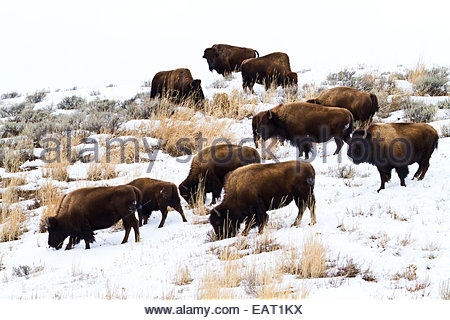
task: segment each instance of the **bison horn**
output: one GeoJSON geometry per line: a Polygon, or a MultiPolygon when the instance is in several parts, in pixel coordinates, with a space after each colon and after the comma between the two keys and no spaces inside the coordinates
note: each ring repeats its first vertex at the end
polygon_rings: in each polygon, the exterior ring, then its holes
{"type": "Polygon", "coordinates": [[[364,134],[362,138],[365,139],[366,139],[367,135],[367,130],[364,130],[364,134]]]}
{"type": "Polygon", "coordinates": [[[271,110],[267,111],[269,112],[269,119],[272,119],[273,116],[271,110]]]}
{"type": "Polygon", "coordinates": [[[45,218],[44,222],[45,220],[45,225],[48,226],[49,226],[49,218],[47,218],[49,217],[45,218]]]}

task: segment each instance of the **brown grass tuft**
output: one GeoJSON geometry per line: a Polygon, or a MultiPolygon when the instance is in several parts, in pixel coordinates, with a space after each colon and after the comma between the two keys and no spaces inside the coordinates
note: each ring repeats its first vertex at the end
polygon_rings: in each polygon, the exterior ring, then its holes
{"type": "Polygon", "coordinates": [[[45,218],[55,216],[58,206],[64,195],[59,188],[58,188],[50,182],[48,182],[41,187],[38,191],[38,197],[40,204],[44,207],[42,212],[39,230],[40,233],[46,232],[45,218]]]}
{"type": "Polygon", "coordinates": [[[95,181],[113,179],[117,177],[118,175],[113,164],[105,163],[90,163],[87,172],[88,177],[87,178],[88,180],[95,181]]]}
{"type": "Polygon", "coordinates": [[[22,224],[26,219],[24,212],[20,206],[10,206],[7,204],[3,204],[1,209],[0,224],[0,242],[4,242],[16,240],[26,231],[22,228],[22,224]]]}
{"type": "Polygon", "coordinates": [[[304,244],[303,249],[302,256],[300,260],[301,270],[301,277],[306,278],[317,278],[325,276],[326,266],[326,257],[327,249],[323,244],[320,238],[313,234],[310,234],[306,240],[304,244]]]}
{"type": "Polygon", "coordinates": [[[176,274],[174,281],[175,284],[179,286],[186,285],[190,284],[193,280],[193,278],[192,278],[188,267],[186,266],[182,267],[180,266],[176,274]]]}

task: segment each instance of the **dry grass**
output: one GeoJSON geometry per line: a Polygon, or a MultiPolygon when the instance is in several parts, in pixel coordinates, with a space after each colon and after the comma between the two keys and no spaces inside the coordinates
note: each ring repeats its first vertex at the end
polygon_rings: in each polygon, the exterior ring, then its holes
{"type": "Polygon", "coordinates": [[[413,264],[410,264],[403,272],[399,272],[393,275],[392,280],[399,280],[403,278],[409,281],[417,280],[417,266],[413,264]]]}
{"type": "Polygon", "coordinates": [[[22,227],[22,223],[27,219],[24,212],[20,206],[11,206],[4,202],[1,209],[0,224],[0,242],[4,242],[16,240],[26,231],[22,227]]]}
{"type": "Polygon", "coordinates": [[[193,214],[197,216],[205,216],[209,214],[209,210],[206,207],[205,199],[204,195],[205,191],[205,187],[203,182],[200,178],[200,183],[199,183],[196,191],[192,198],[194,198],[192,204],[193,214]]]}
{"type": "Polygon", "coordinates": [[[1,179],[2,183],[2,187],[5,188],[24,185],[26,184],[26,180],[24,176],[15,176],[11,177],[3,178],[1,179]]]}
{"type": "Polygon", "coordinates": [[[18,187],[14,186],[9,186],[2,194],[2,204],[7,205],[13,204],[19,202],[19,191],[18,187]]]}
{"type": "Polygon", "coordinates": [[[176,274],[174,281],[175,284],[179,286],[186,285],[190,284],[193,280],[188,267],[186,266],[180,267],[182,266],[180,266],[176,274]]]}
{"type": "Polygon", "coordinates": [[[230,288],[234,288],[239,286],[243,278],[240,264],[233,262],[226,262],[221,270],[217,271],[214,271],[209,268],[207,268],[205,273],[201,279],[198,291],[198,299],[233,299],[238,298],[233,290],[229,290],[230,288]]]}
{"type": "Polygon", "coordinates": [[[251,246],[253,250],[253,254],[258,254],[266,252],[272,252],[281,249],[281,245],[275,242],[275,239],[272,233],[267,231],[261,235],[259,235],[255,237],[253,245],[251,246]]]}
{"type": "Polygon", "coordinates": [[[102,162],[104,163],[90,163],[87,172],[87,179],[91,181],[96,181],[112,179],[117,178],[118,174],[115,169],[115,165],[102,162]]]}
{"type": "Polygon", "coordinates": [[[300,274],[302,278],[317,278],[325,276],[326,266],[326,256],[327,250],[319,237],[313,234],[310,234],[305,241],[303,248],[302,256],[300,259],[301,272],[300,274]]]}
{"type": "Polygon", "coordinates": [[[55,217],[58,206],[64,195],[59,188],[58,188],[50,182],[48,182],[41,187],[38,191],[38,195],[39,203],[44,207],[42,212],[39,230],[42,233],[46,231],[45,219],[54,215],[55,217]]]}
{"type": "Polygon", "coordinates": [[[450,300],[450,280],[445,281],[441,282],[440,287],[440,293],[441,299],[446,300],[450,300]]]}
{"type": "Polygon", "coordinates": [[[419,60],[414,69],[409,71],[407,77],[408,82],[412,83],[416,83],[422,78],[428,75],[428,72],[425,65],[422,61],[419,60]]]}
{"type": "Polygon", "coordinates": [[[224,93],[218,93],[214,95],[211,101],[208,101],[204,109],[205,114],[212,116],[216,118],[227,118],[242,119],[247,118],[254,115],[254,107],[258,102],[255,97],[249,98],[249,96],[241,91],[233,90],[230,94],[224,93]]]}

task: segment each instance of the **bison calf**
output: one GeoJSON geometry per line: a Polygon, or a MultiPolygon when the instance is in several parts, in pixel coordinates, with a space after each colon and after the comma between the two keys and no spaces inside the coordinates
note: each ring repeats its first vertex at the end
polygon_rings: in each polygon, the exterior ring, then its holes
{"type": "Polygon", "coordinates": [[[215,44],[210,48],[204,49],[204,54],[203,56],[207,61],[210,71],[216,70],[220,74],[224,76],[231,74],[234,71],[240,71],[241,63],[245,60],[250,58],[259,57],[259,53],[255,50],[250,48],[240,47],[223,44],[215,44]]]}
{"type": "Polygon", "coordinates": [[[261,159],[259,154],[255,149],[248,147],[229,144],[222,144],[209,147],[202,150],[194,157],[191,163],[191,168],[188,176],[179,186],[180,195],[192,206],[194,201],[198,197],[205,199],[207,193],[212,191],[212,205],[219,198],[224,182],[225,175],[229,172],[239,167],[254,163],[260,163],[261,159]]]}
{"type": "Polygon", "coordinates": [[[267,111],[261,112],[255,115],[252,120],[252,126],[255,146],[258,147],[258,140],[260,136],[264,140],[271,138],[277,138],[283,140],[288,140],[299,149],[299,157],[304,153],[307,160],[312,147],[312,142],[326,142],[332,138],[336,141],[337,148],[334,154],[338,154],[343,146],[343,141],[349,141],[351,133],[353,129],[353,118],[351,113],[347,110],[339,108],[327,107],[301,102],[293,102],[295,103],[281,104],[267,111]]]}
{"type": "Polygon", "coordinates": [[[287,205],[294,200],[298,208],[298,215],[293,225],[298,225],[301,221],[304,210],[308,206],[311,216],[311,225],[316,224],[314,188],[315,176],[314,168],[309,163],[296,161],[268,164],[252,164],[235,170],[227,177],[225,185],[225,196],[222,203],[211,210],[210,221],[218,238],[236,236],[240,224],[245,221],[246,225],[245,234],[252,226],[258,226],[261,234],[268,219],[266,211],[279,208],[287,205]]]}
{"type": "Polygon", "coordinates": [[[389,181],[391,177],[391,170],[395,169],[401,181],[401,186],[406,186],[405,182],[405,178],[409,172],[408,165],[418,162],[419,167],[413,178],[423,179],[429,167],[429,160],[434,150],[438,144],[438,135],[435,129],[429,125],[425,124],[401,123],[394,123],[392,124],[373,124],[366,130],[357,130],[353,133],[348,152],[348,156],[352,159],[355,164],[366,162],[375,165],[379,172],[381,180],[381,185],[377,192],[385,188],[385,183],[389,181]]]}
{"type": "Polygon", "coordinates": [[[253,93],[253,87],[255,83],[264,84],[267,91],[269,89],[272,83],[274,83],[279,86],[297,85],[298,81],[298,77],[296,73],[291,71],[291,69],[288,55],[281,52],[275,52],[262,57],[247,59],[242,62],[241,66],[241,70],[243,82],[243,90],[249,89],[253,93]]]}
{"type": "Polygon", "coordinates": [[[163,227],[168,213],[168,205],[179,212],[184,222],[188,222],[187,221],[181,206],[176,185],[172,183],[154,179],[146,178],[141,178],[132,181],[128,184],[137,188],[142,192],[142,211],[139,215],[139,227],[147,223],[148,219],[151,215],[152,211],[160,210],[162,214],[162,218],[158,228],[163,227]]]}
{"type": "Polygon", "coordinates": [[[351,112],[355,120],[365,121],[369,121],[378,110],[378,101],[376,95],[371,93],[365,92],[349,87],[337,87],[322,92],[317,98],[309,100],[306,102],[314,103],[326,106],[345,108],[351,112]]]}
{"type": "Polygon", "coordinates": [[[135,216],[136,209],[140,214],[141,208],[141,192],[136,187],[124,185],[126,186],[84,188],[76,190],[64,196],[59,205],[56,216],[46,219],[49,236],[48,243],[50,247],[60,249],[65,239],[70,236],[69,244],[66,246],[66,250],[71,249],[73,245],[81,239],[85,241],[86,249],[90,249],[90,243],[94,242],[95,240],[93,231],[110,227],[122,219],[123,225],[125,229],[125,235],[122,243],[126,243],[128,239],[131,228],[134,229],[136,243],[140,240],[138,222],[135,216]]]}
{"type": "Polygon", "coordinates": [[[181,102],[190,98],[197,104],[201,103],[205,98],[201,86],[201,80],[198,79],[194,80],[189,69],[183,68],[167,71],[162,71],[157,73],[152,80],[150,97],[153,98],[166,95],[177,102],[181,102]]]}

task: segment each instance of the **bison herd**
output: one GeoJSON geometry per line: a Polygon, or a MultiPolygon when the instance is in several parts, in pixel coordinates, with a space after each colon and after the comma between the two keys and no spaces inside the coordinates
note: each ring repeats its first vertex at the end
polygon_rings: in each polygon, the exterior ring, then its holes
{"type": "MultiPolygon", "coordinates": [[[[181,205],[179,193],[191,207],[199,200],[205,201],[207,192],[212,192],[212,204],[217,203],[224,188],[224,197],[221,203],[210,210],[209,220],[218,238],[236,236],[241,224],[245,223],[244,235],[253,227],[258,227],[261,233],[268,219],[267,211],[285,206],[294,201],[298,208],[298,214],[292,226],[298,225],[306,208],[310,211],[312,225],[316,223],[314,188],[316,172],[310,163],[303,161],[291,161],[278,163],[262,164],[260,155],[254,148],[229,144],[222,144],[203,149],[193,158],[188,176],[178,187],[173,183],[147,178],[137,179],[126,185],[111,187],[81,188],[65,195],[58,206],[56,216],[47,218],[46,222],[49,235],[48,245],[60,249],[68,236],[67,251],[83,239],[87,250],[95,239],[93,231],[107,228],[122,220],[125,232],[122,243],[127,242],[132,227],[136,242],[140,241],[139,227],[146,223],[153,211],[161,210],[162,216],[159,228],[164,226],[169,206],[179,212],[183,221],[187,221],[181,205]],[[139,220],[135,215],[137,210],[139,220]]],[[[322,143],[334,138],[337,147],[334,154],[339,154],[344,142],[348,144],[348,155],[355,164],[369,163],[377,167],[381,181],[379,192],[391,178],[391,170],[395,169],[404,187],[409,164],[418,163],[419,167],[413,178],[423,179],[429,167],[429,160],[438,143],[438,134],[434,128],[426,124],[399,123],[393,124],[372,124],[365,129],[354,130],[354,119],[370,123],[378,108],[377,97],[373,94],[346,87],[338,87],[324,91],[317,97],[308,101],[283,104],[255,115],[251,121],[255,147],[260,139],[276,138],[289,141],[307,159],[314,143],[322,143]]],[[[297,73],[291,71],[289,56],[278,51],[261,57],[255,49],[216,44],[203,51],[210,70],[225,76],[233,72],[242,72],[243,89],[253,91],[254,83],[263,84],[267,89],[272,82],[282,86],[298,85],[297,73]]],[[[201,104],[204,98],[200,79],[193,79],[189,69],[182,68],[174,70],[158,72],[152,80],[151,98],[165,95],[178,101],[190,98],[197,104],[201,104]]]]}

